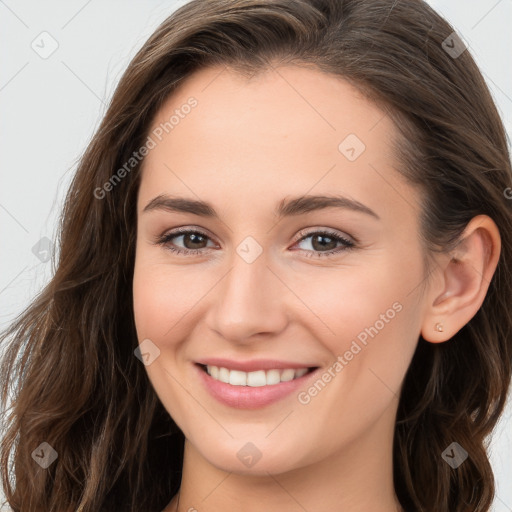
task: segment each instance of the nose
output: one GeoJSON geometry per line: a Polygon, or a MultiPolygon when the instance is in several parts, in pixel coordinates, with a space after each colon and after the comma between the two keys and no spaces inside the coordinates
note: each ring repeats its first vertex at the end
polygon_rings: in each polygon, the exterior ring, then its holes
{"type": "Polygon", "coordinates": [[[266,259],[263,254],[250,264],[236,254],[233,259],[232,267],[214,289],[215,293],[212,305],[206,316],[206,320],[210,328],[227,340],[238,343],[250,343],[263,334],[267,337],[278,334],[285,329],[288,321],[285,301],[288,291],[283,283],[270,268],[266,259]]]}

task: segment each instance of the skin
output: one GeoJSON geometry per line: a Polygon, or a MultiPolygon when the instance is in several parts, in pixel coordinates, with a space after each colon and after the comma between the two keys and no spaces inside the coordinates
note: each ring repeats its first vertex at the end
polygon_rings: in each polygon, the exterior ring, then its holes
{"type": "MultiPolygon", "coordinates": [[[[420,334],[431,343],[445,342],[470,320],[482,303],[501,250],[498,230],[492,220],[481,215],[470,222],[455,253],[437,256],[428,280],[419,233],[420,191],[407,184],[398,172],[392,149],[396,130],[388,115],[345,81],[308,67],[282,66],[247,79],[224,67],[202,69],[187,79],[165,103],[153,121],[153,129],[166,120],[192,96],[199,102],[149,153],[144,162],[139,192],[136,258],[133,285],[135,318],[139,341],[149,339],[161,352],[145,369],[163,405],[185,434],[185,458],[178,510],[206,512],[225,510],[388,512],[400,511],[392,480],[392,443],[399,393],[420,334]],[[242,360],[265,358],[304,362],[327,371],[364,329],[374,325],[396,302],[402,307],[308,404],[300,403],[295,393],[257,410],[234,409],[215,400],[201,384],[193,361],[214,356],[242,360]],[[373,210],[379,218],[345,208],[330,208],[279,219],[272,212],[282,199],[307,194],[330,195],[337,193],[356,200],[373,210]],[[210,202],[220,219],[160,209],[143,210],[154,197],[165,194],[210,202]],[[320,233],[327,228],[357,244],[347,251],[341,243],[327,246],[341,249],[336,255],[318,257],[323,248],[313,245],[313,237],[301,237],[299,232],[320,233]],[[178,227],[196,228],[207,235],[202,245],[178,234],[168,244],[186,250],[199,246],[201,254],[174,254],[154,240],[178,227]],[[367,148],[352,162],[337,148],[348,134],[355,134],[367,148]],[[251,264],[238,255],[236,248],[250,235],[263,251],[251,264]],[[256,446],[262,458],[250,468],[242,464],[236,454],[248,441],[256,446]],[[443,323],[443,333],[435,330],[437,322],[443,323]]],[[[177,510],[177,495],[165,510],[177,510]]]]}

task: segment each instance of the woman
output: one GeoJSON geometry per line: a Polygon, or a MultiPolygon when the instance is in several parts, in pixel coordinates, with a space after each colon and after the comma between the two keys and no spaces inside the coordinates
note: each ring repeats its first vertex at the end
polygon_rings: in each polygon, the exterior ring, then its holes
{"type": "Polygon", "coordinates": [[[15,511],[215,511],[219,510],[412,511],[488,511],[494,496],[493,475],[484,444],[503,410],[511,377],[511,320],[512,208],[507,196],[512,175],[503,126],[481,74],[454,30],[423,2],[312,0],[193,0],[166,19],[135,57],[120,82],[100,128],[82,158],[64,207],[57,272],[42,294],[5,334],[10,343],[2,368],[3,402],[17,389],[1,450],[3,481],[8,502],[15,511]]]}

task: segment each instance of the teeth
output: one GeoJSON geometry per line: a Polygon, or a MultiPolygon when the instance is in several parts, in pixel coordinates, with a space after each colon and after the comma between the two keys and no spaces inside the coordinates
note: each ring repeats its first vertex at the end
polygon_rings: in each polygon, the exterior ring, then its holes
{"type": "Polygon", "coordinates": [[[245,386],[247,383],[247,378],[248,374],[245,372],[233,370],[231,370],[229,374],[229,383],[232,385],[241,386],[245,386]]]}
{"type": "Polygon", "coordinates": [[[218,376],[218,380],[225,383],[229,383],[230,373],[228,369],[224,368],[218,368],[219,372],[218,376]]]}
{"type": "Polygon", "coordinates": [[[293,379],[295,375],[295,370],[291,369],[284,369],[281,375],[281,381],[288,381],[293,380],[293,379]]]}
{"type": "Polygon", "coordinates": [[[265,372],[266,374],[266,384],[269,385],[274,385],[279,383],[280,381],[280,370],[276,369],[272,369],[265,372]]]}
{"type": "Polygon", "coordinates": [[[301,377],[307,373],[308,369],[306,368],[302,368],[300,369],[295,371],[295,378],[297,378],[301,377]]]}
{"type": "Polygon", "coordinates": [[[301,377],[308,372],[308,368],[292,369],[285,369],[281,370],[277,369],[266,370],[259,370],[251,372],[246,372],[235,370],[229,370],[226,368],[208,365],[206,368],[209,375],[216,380],[236,386],[241,386],[260,387],[268,385],[272,385],[293,380],[301,377]]]}
{"type": "Polygon", "coordinates": [[[246,382],[247,386],[256,387],[258,387],[265,386],[267,383],[265,371],[261,370],[262,371],[256,371],[247,373],[246,376],[247,374],[246,382]]]}

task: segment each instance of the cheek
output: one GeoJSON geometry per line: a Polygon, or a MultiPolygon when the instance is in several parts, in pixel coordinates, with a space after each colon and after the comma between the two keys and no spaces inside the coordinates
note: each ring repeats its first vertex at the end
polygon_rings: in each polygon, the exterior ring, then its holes
{"type": "Polygon", "coordinates": [[[421,311],[417,294],[424,273],[419,255],[411,253],[404,257],[403,253],[397,253],[360,268],[331,269],[323,276],[317,275],[314,280],[298,280],[296,290],[298,295],[303,297],[309,308],[319,316],[310,322],[311,327],[314,322],[316,336],[332,355],[333,362],[338,360],[338,365],[331,370],[337,377],[332,379],[332,395],[329,399],[341,398],[348,403],[385,404],[394,394],[398,395],[401,382],[411,361],[417,343],[421,322],[421,311]]]}
{"type": "Polygon", "coordinates": [[[201,297],[205,292],[199,280],[194,280],[194,273],[182,269],[178,269],[159,263],[155,263],[148,259],[144,259],[142,255],[136,261],[133,280],[133,305],[135,321],[139,338],[152,337],[159,340],[170,339],[169,332],[179,330],[187,322],[183,321],[201,297]]]}
{"type": "Polygon", "coordinates": [[[313,276],[295,276],[294,281],[294,291],[312,313],[305,316],[312,327],[313,321],[319,327],[315,330],[333,354],[339,354],[349,349],[351,340],[358,339],[361,343],[392,330],[402,323],[405,310],[412,307],[410,292],[412,288],[408,283],[418,279],[414,267],[409,267],[412,273],[397,272],[398,265],[390,263],[361,267],[328,269],[322,274],[318,272],[313,276]]]}
{"type": "Polygon", "coordinates": [[[183,393],[179,382],[184,382],[184,376],[180,373],[181,369],[177,362],[181,345],[180,340],[185,339],[192,327],[188,322],[190,312],[198,298],[184,278],[183,273],[172,272],[169,266],[156,263],[150,258],[144,258],[144,253],[139,253],[135,264],[133,282],[133,306],[136,329],[139,343],[148,338],[160,349],[160,354],[145,369],[152,386],[168,412],[180,426],[186,426],[185,418],[190,407],[188,395],[183,393]]]}
{"type": "Polygon", "coordinates": [[[161,282],[155,281],[156,274],[143,265],[135,265],[133,284],[133,301],[134,315],[139,341],[147,337],[151,338],[155,336],[160,329],[155,329],[159,326],[169,328],[171,320],[168,313],[174,310],[169,307],[169,294],[167,293],[164,298],[162,291],[163,289],[161,282]]]}

